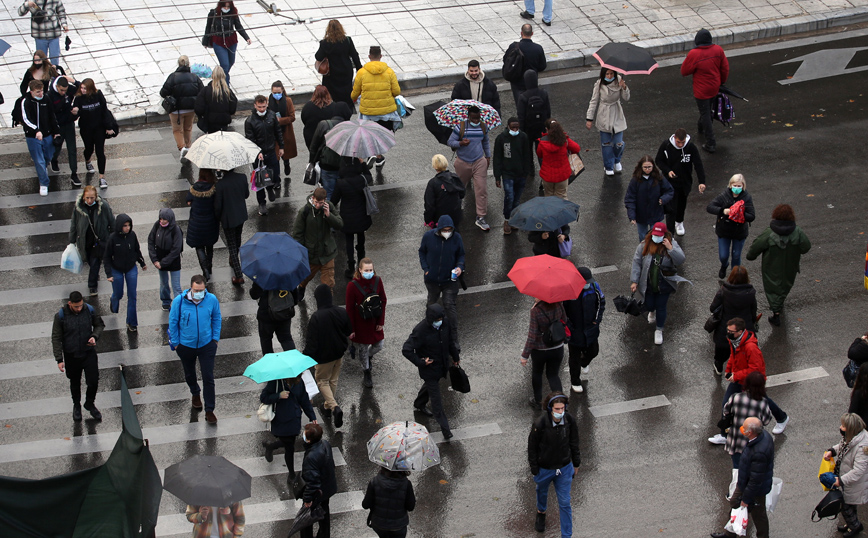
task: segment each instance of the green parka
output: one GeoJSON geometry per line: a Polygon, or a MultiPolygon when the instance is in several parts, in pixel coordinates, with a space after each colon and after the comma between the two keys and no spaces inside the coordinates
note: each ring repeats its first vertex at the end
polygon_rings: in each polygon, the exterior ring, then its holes
{"type": "MultiPolygon", "coordinates": [[[[87,250],[86,240],[89,223],[87,207],[83,200],[84,190],[76,198],[70,224],[69,242],[76,245],[80,254],[86,262],[87,250]]],[[[98,196],[96,202],[97,207],[94,222],[94,235],[98,238],[100,243],[99,255],[101,258],[107,241],[113,230],[115,219],[111,208],[105,200],[98,196]]]]}
{"type": "Polygon", "coordinates": [[[297,213],[291,234],[293,238],[308,249],[309,265],[323,265],[337,257],[337,246],[330,229],[340,231],[343,226],[343,220],[331,202],[327,201],[329,209],[329,216],[325,218],[324,209],[315,209],[312,205],[309,198],[304,206],[297,213]]]}
{"type": "Polygon", "coordinates": [[[807,253],[811,247],[810,241],[804,232],[792,221],[773,220],[770,225],[754,240],[746,256],[746,260],[754,260],[762,254],[762,274],[765,294],[772,312],[781,312],[783,303],[794,283],[796,276],[800,271],[800,261],[801,255],[807,253]]]}

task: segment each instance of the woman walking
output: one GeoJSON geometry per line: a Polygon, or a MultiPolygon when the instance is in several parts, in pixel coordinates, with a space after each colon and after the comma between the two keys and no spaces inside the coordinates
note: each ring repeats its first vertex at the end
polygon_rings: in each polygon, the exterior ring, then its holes
{"type": "Polygon", "coordinates": [[[195,104],[197,97],[204,87],[199,77],[191,72],[189,58],[184,55],[179,57],[177,69],[169,75],[160,91],[160,96],[164,98],[172,97],[175,102],[174,108],[169,114],[172,131],[177,147],[181,154],[179,158],[183,160],[191,144],[195,104]]]}
{"type": "Polygon", "coordinates": [[[527,339],[520,360],[522,366],[526,366],[530,357],[532,368],[532,381],[533,395],[530,399],[530,406],[539,409],[542,401],[542,379],[544,370],[551,392],[562,392],[562,386],[559,376],[560,367],[563,359],[565,335],[562,326],[560,332],[556,328],[552,331],[552,326],[557,323],[562,324],[566,319],[566,313],[561,302],[551,303],[536,299],[530,311],[530,320],[527,339]]]}
{"type": "Polygon", "coordinates": [[[367,212],[367,208],[365,191],[370,173],[366,164],[355,158],[342,158],[342,162],[339,172],[340,176],[335,186],[330,199],[335,206],[340,206],[340,214],[343,219],[342,231],[344,235],[347,257],[347,268],[344,273],[346,278],[352,278],[357,269],[353,251],[355,241],[356,259],[360,260],[365,257],[365,231],[369,229],[372,223],[371,217],[367,212]]]}
{"type": "MultiPolygon", "coordinates": [[[[279,80],[272,83],[271,92],[268,99],[268,109],[274,111],[277,116],[279,125],[283,128],[284,150],[282,157],[284,168],[284,174],[288,180],[291,171],[290,160],[298,155],[296,140],[292,124],[296,121],[295,107],[292,100],[287,94],[281,81],[279,80]]],[[[274,172],[279,175],[279,170],[274,172]]]]}
{"type": "Polygon", "coordinates": [[[770,424],[772,417],[772,413],[768,404],[766,394],[766,380],[764,375],[757,371],[753,371],[746,377],[743,391],[732,395],[723,407],[723,418],[719,424],[721,428],[720,435],[726,438],[725,443],[725,449],[731,457],[734,471],[738,469],[741,455],[748,442],[747,437],[741,433],[739,426],[749,417],[758,418],[764,426],[770,424]]]}
{"type": "Polygon", "coordinates": [[[811,242],[800,227],[796,225],[793,208],[787,204],[780,204],[773,211],[771,225],[754,240],[746,256],[749,262],[762,255],[762,272],[765,295],[773,315],[768,319],[773,326],[780,326],[780,316],[784,302],[794,284],[796,276],[800,271],[800,257],[811,249],[811,242]]]}
{"type": "Polygon", "coordinates": [[[362,503],[362,508],[370,511],[368,520],[371,527],[379,538],[405,538],[409,521],[408,512],[415,510],[416,500],[412,484],[408,478],[410,471],[395,471],[380,467],[378,474],[369,481],[362,503]]]}
{"type": "Polygon", "coordinates": [[[339,20],[329,20],[324,37],[319,44],[319,48],[315,54],[315,59],[319,62],[326,61],[328,65],[328,72],[323,75],[322,83],[328,90],[333,100],[346,103],[354,112],[354,104],[350,97],[353,88],[354,70],[358,71],[362,66],[359,55],[355,47],[351,37],[347,36],[339,20]]]}
{"type": "Polygon", "coordinates": [[[232,283],[237,286],[244,283],[239,254],[243,226],[248,218],[246,200],[249,196],[250,192],[247,178],[239,172],[223,171],[217,183],[214,198],[214,206],[215,216],[222,226],[224,234],[224,239],[229,255],[229,262],[233,272],[232,283]]]}
{"type": "Polygon", "coordinates": [[[751,196],[746,190],[745,180],[743,174],[735,174],[730,178],[726,190],[714,198],[707,207],[707,212],[716,216],[715,232],[718,237],[718,244],[720,264],[719,278],[725,278],[730,258],[732,267],[741,266],[741,254],[745,241],[748,236],[750,223],[755,220],[755,211],[751,196]]]}
{"type": "Polygon", "coordinates": [[[209,11],[206,25],[205,38],[209,39],[219,63],[225,73],[227,85],[229,83],[230,77],[229,73],[235,62],[238,40],[237,34],[241,35],[249,46],[252,42],[241,23],[237,8],[234,6],[234,2],[221,0],[218,3],[216,8],[209,11]]]}
{"type": "Polygon", "coordinates": [[[263,355],[274,353],[273,340],[275,335],[285,352],[296,348],[291,332],[291,322],[295,312],[295,305],[298,301],[296,290],[263,290],[255,280],[249,292],[251,299],[258,301],[258,307],[256,316],[261,347],[263,355]]]}
{"type": "Polygon", "coordinates": [[[236,111],[238,102],[234,92],[229,88],[226,76],[221,67],[216,67],[212,72],[212,81],[200,91],[195,101],[194,110],[199,119],[197,123],[198,128],[207,134],[225,130],[229,126],[236,111]]]}
{"type": "Polygon", "coordinates": [[[337,116],[341,117],[345,120],[349,120],[352,115],[352,106],[343,101],[333,101],[328,89],[322,85],[317,85],[315,88],[310,101],[303,106],[301,113],[301,119],[303,126],[303,137],[307,148],[310,149],[312,140],[317,127],[322,120],[327,120],[337,116]]]}
{"type": "Polygon", "coordinates": [[[128,302],[126,317],[127,331],[132,332],[137,332],[137,283],[138,271],[136,267],[138,262],[144,272],[147,268],[137,237],[132,228],[132,219],[127,215],[122,213],[117,216],[115,224],[115,230],[109,238],[105,248],[104,266],[107,277],[107,281],[112,283],[113,291],[110,302],[110,311],[115,314],[119,312],[119,303],[124,293],[124,283],[126,282],[128,302]]]}
{"type": "Polygon", "coordinates": [[[272,463],[274,451],[284,448],[284,461],[288,471],[287,483],[291,485],[295,477],[294,458],[295,441],[301,431],[301,416],[303,411],[311,423],[316,424],[317,419],[301,376],[293,378],[268,381],[260,394],[260,402],[267,405],[272,405],[274,410],[274,418],[271,423],[271,433],[277,440],[273,442],[262,441],[265,451],[265,460],[272,463]]]}
{"type": "Polygon", "coordinates": [[[219,237],[219,221],[216,216],[214,202],[216,177],[213,170],[207,169],[200,169],[198,179],[190,188],[185,200],[190,209],[189,219],[187,228],[186,241],[189,246],[195,249],[202,273],[207,283],[211,280],[213,264],[213,248],[219,237]]]}
{"type": "Polygon", "coordinates": [[[73,103],[72,113],[78,116],[79,129],[84,145],[84,155],[87,174],[93,174],[95,170],[91,162],[94,152],[96,152],[99,177],[99,183],[100,189],[106,189],[108,185],[105,177],[106,159],[104,147],[106,136],[115,135],[114,131],[106,128],[106,118],[108,110],[105,98],[101,91],[96,88],[94,81],[90,78],[86,78],[82,82],[73,103]]]}
{"type": "Polygon", "coordinates": [[[83,260],[88,262],[89,266],[88,279],[88,287],[91,296],[96,296],[98,292],[97,284],[105,248],[109,238],[114,229],[114,218],[110,204],[98,196],[97,189],[91,185],[86,185],[81,193],[76,199],[70,223],[69,244],[75,244],[83,260]]]}
{"type": "Polygon", "coordinates": [[[644,155],[638,162],[624,197],[624,202],[630,222],[636,225],[640,242],[644,241],[648,232],[654,224],[664,220],[664,206],[674,197],[674,191],[671,185],[662,175],[650,155],[644,155]]]}
{"type": "Polygon", "coordinates": [[[539,174],[543,184],[544,196],[557,196],[565,200],[567,199],[567,192],[568,180],[572,172],[569,160],[570,153],[580,153],[581,149],[577,143],[570,139],[559,122],[554,119],[547,119],[546,124],[546,133],[540,140],[536,149],[536,153],[541,163],[539,174]]]}
{"type": "Polygon", "coordinates": [[[715,347],[714,358],[714,371],[717,376],[723,375],[724,364],[730,356],[730,345],[727,336],[726,321],[737,317],[745,320],[746,329],[756,333],[755,322],[757,315],[756,291],[750,283],[747,269],[742,266],[734,266],[726,280],[722,282],[709,308],[712,313],[718,311],[718,317],[721,321],[713,335],[715,347]]]}
{"type": "Polygon", "coordinates": [[[864,528],[863,524],[858,520],[857,505],[868,504],[868,437],[865,428],[865,422],[857,415],[853,413],[846,413],[841,418],[840,432],[842,436],[841,442],[832,447],[825,452],[824,459],[836,458],[833,486],[841,488],[844,498],[844,504],[840,513],[842,523],[838,524],[837,531],[844,533],[843,538],[853,538],[860,534],[864,528]]]}
{"type": "Polygon", "coordinates": [[[459,230],[459,225],[462,218],[462,201],[465,195],[466,191],[458,175],[453,172],[449,171],[449,163],[445,156],[438,154],[432,157],[432,167],[436,173],[428,182],[424,195],[424,209],[423,218],[424,224],[432,228],[435,227],[441,216],[448,215],[452,218],[455,230],[459,230]]]}
{"type": "Polygon", "coordinates": [[[34,80],[42,80],[47,95],[50,82],[59,75],[57,68],[49,62],[45,52],[41,50],[34,52],[32,65],[26,71],[20,86],[21,94],[24,95],[29,92],[29,83],[34,80]]]}
{"type": "Polygon", "coordinates": [[[623,133],[627,127],[625,116],[620,101],[628,102],[630,98],[630,91],[621,75],[605,67],[601,69],[600,75],[594,86],[592,96],[586,116],[586,127],[589,131],[595,124],[599,131],[605,175],[610,176],[622,171],[621,159],[624,151],[623,133]]]}
{"type": "Polygon", "coordinates": [[[372,357],[383,349],[384,333],[385,311],[387,300],[382,279],[375,273],[373,261],[368,258],[361,258],[352,279],[348,284],[346,290],[345,304],[353,330],[349,337],[351,344],[351,354],[358,358],[363,370],[363,385],[367,388],[372,388],[372,357]]]}

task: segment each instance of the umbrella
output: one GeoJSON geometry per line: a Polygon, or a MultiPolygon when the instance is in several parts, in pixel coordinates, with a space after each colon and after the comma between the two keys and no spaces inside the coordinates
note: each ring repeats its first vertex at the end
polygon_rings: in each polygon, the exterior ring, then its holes
{"type": "Polygon", "coordinates": [[[727,94],[735,98],[743,100],[743,101],[748,102],[748,99],[744,97],[740,94],[731,89],[724,85],[720,85],[719,89],[719,93],[727,94]]]}
{"type": "Polygon", "coordinates": [[[462,122],[467,120],[467,109],[472,106],[479,108],[481,113],[481,120],[486,126],[488,130],[494,129],[501,124],[500,115],[494,108],[486,104],[473,100],[462,100],[456,99],[442,106],[434,112],[434,115],[440,125],[448,127],[456,127],[462,122]]]}
{"type": "Polygon", "coordinates": [[[649,74],[658,67],[658,63],[654,59],[652,55],[646,50],[630,43],[608,43],[592,55],[599,61],[602,67],[612,70],[625,75],[642,74],[649,74]]]}
{"type": "Polygon", "coordinates": [[[576,268],[569,260],[554,257],[545,255],[519,258],[507,275],[514,283],[519,292],[550,303],[576,299],[582,291],[585,281],[576,268]]]}
{"type": "Polygon", "coordinates": [[[10,44],[4,40],[0,39],[0,56],[1,56],[12,47],[10,44]]]}
{"type": "Polygon", "coordinates": [[[164,480],[164,489],[175,495],[189,505],[225,507],[251,496],[251,477],[247,472],[233,464],[221,456],[212,456],[198,455],[166,468],[164,480]]]}
{"type": "Polygon", "coordinates": [[[342,156],[365,158],[386,153],[396,142],[394,133],[374,121],[362,119],[343,121],[331,129],[325,136],[326,146],[342,156]]]}
{"type": "Polygon", "coordinates": [[[440,464],[440,455],[437,446],[430,438],[429,433],[425,427],[415,422],[409,421],[393,423],[380,429],[367,443],[368,454],[371,461],[389,470],[408,471],[420,471],[440,464]]]}
{"type": "Polygon", "coordinates": [[[240,254],[243,273],[252,279],[264,290],[294,290],[310,273],[309,261],[307,248],[302,245],[285,232],[258,232],[240,248],[240,254]]]}
{"type": "Polygon", "coordinates": [[[287,536],[290,537],[304,529],[311,526],[316,522],[324,519],[324,510],[320,505],[307,507],[302,504],[294,519],[293,524],[287,536]]]}
{"type": "Polygon", "coordinates": [[[258,383],[264,383],[272,380],[293,378],[298,376],[317,362],[313,359],[301,353],[296,349],[275,353],[268,353],[245,369],[243,375],[258,383]]]}
{"type": "Polygon", "coordinates": [[[423,113],[426,127],[432,135],[433,134],[439,143],[446,145],[448,140],[452,132],[452,127],[445,127],[439,124],[435,115],[436,110],[437,110],[449,102],[445,100],[440,100],[423,107],[423,113]]]}
{"type": "Polygon", "coordinates": [[[239,133],[219,131],[215,133],[201,136],[192,143],[186,157],[191,162],[200,168],[223,170],[231,170],[238,167],[252,164],[261,151],[259,147],[239,133]]]}
{"type": "Polygon", "coordinates": [[[521,204],[513,210],[508,220],[510,225],[525,231],[554,231],[561,227],[577,220],[579,213],[579,204],[553,196],[546,197],[535,197],[521,204]]]}

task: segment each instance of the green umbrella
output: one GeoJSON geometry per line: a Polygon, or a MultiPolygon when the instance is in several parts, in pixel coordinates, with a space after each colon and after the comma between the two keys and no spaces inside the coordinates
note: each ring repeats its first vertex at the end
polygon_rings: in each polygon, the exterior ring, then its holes
{"type": "Polygon", "coordinates": [[[243,375],[258,383],[262,383],[278,379],[286,379],[293,378],[298,376],[307,369],[316,364],[316,361],[296,350],[291,350],[278,353],[271,353],[264,355],[261,359],[247,367],[243,375]]]}

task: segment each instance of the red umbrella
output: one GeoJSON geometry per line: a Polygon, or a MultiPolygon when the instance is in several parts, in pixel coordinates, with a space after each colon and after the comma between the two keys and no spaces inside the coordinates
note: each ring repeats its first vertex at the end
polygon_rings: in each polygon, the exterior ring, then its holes
{"type": "Polygon", "coordinates": [[[569,260],[558,258],[548,255],[540,255],[531,257],[519,258],[507,275],[514,283],[520,292],[549,303],[553,303],[577,298],[582,290],[586,282],[577,269],[569,260]]]}

